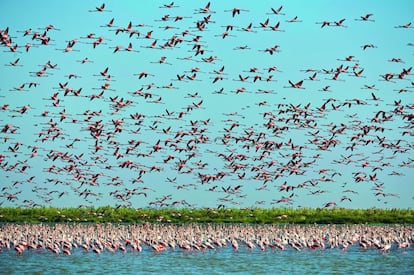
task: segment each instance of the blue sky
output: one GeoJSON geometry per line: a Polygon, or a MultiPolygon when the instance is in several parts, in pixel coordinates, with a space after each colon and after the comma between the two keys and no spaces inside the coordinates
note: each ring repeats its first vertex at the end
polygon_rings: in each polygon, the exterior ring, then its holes
{"type": "Polygon", "coordinates": [[[103,12],[96,11],[103,2],[1,1],[0,8],[5,11],[0,24],[2,39],[0,54],[1,66],[0,101],[1,138],[0,205],[33,207],[40,205],[66,207],[109,205],[135,207],[324,207],[329,201],[346,208],[411,208],[414,194],[412,161],[414,157],[412,121],[407,118],[413,114],[413,79],[411,69],[413,62],[413,26],[401,27],[413,21],[411,1],[376,2],[368,1],[261,1],[253,5],[250,1],[227,2],[210,0],[209,13],[199,13],[209,1],[174,1],[174,8],[163,7],[166,2],[107,1],[103,12]],[[303,80],[300,89],[292,88],[288,82],[297,83],[303,80]],[[225,38],[226,26],[233,26],[225,38]],[[50,41],[42,45],[41,36],[50,41]],[[394,74],[392,79],[386,79],[385,74],[394,74]],[[366,20],[360,19],[367,14],[373,14],[366,20]],[[281,7],[281,15],[272,12],[281,7]],[[271,30],[279,22],[279,31],[271,30]],[[114,18],[112,28],[106,25],[114,18]],[[231,14],[236,7],[241,13],[231,14]],[[32,44],[27,53],[24,46],[32,44]],[[132,51],[125,50],[131,43],[132,51]],[[297,22],[288,22],[297,16],[297,22]],[[139,73],[149,74],[140,78],[139,73]],[[316,73],[315,81],[310,79],[316,73]]]}

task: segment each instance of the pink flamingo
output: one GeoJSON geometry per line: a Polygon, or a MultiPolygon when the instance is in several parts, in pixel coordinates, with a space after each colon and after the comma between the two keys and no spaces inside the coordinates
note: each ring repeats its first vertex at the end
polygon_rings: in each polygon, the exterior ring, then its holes
{"type": "Polygon", "coordinates": [[[290,86],[291,88],[304,89],[302,88],[303,80],[300,81],[296,83],[291,82],[293,81],[288,80],[289,84],[292,86],[290,86]]]}
{"type": "Polygon", "coordinates": [[[245,11],[247,12],[250,10],[247,10],[239,8],[234,8],[230,10],[225,10],[225,12],[232,12],[232,17],[235,17],[236,14],[240,14],[241,11],[245,11]]]}
{"type": "Polygon", "coordinates": [[[285,14],[281,12],[283,7],[284,6],[280,6],[278,9],[272,8],[271,9],[272,13],[269,14],[281,15],[285,15],[285,14]]]}
{"type": "Polygon", "coordinates": [[[359,19],[355,19],[355,21],[368,21],[375,22],[375,20],[369,19],[372,15],[373,17],[373,14],[369,13],[363,16],[359,16],[361,17],[359,19]]]}
{"type": "Polygon", "coordinates": [[[112,12],[109,10],[105,10],[105,3],[104,3],[100,6],[95,8],[95,10],[89,10],[89,12],[112,12]]]}

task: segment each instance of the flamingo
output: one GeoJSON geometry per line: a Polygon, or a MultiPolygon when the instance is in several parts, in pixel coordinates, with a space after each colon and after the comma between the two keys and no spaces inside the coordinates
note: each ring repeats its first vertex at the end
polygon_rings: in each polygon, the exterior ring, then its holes
{"type": "Polygon", "coordinates": [[[154,40],[151,44],[150,46],[144,47],[146,48],[157,49],[156,46],[157,40],[154,40]]]}
{"type": "Polygon", "coordinates": [[[338,205],[336,203],[331,201],[332,202],[327,202],[324,206],[324,208],[334,207],[338,205]]]}
{"type": "Polygon", "coordinates": [[[294,83],[289,80],[288,81],[291,86],[289,87],[294,88],[295,88],[299,89],[302,88],[303,80],[299,81],[296,83],[294,83]]]}
{"type": "Polygon", "coordinates": [[[354,59],[356,57],[352,55],[348,55],[350,56],[347,56],[343,59],[336,59],[339,61],[352,62],[350,61],[359,62],[358,60],[354,59]]]}
{"type": "Polygon", "coordinates": [[[205,14],[214,13],[214,12],[210,10],[210,2],[208,2],[204,7],[197,10],[196,9],[197,13],[205,14]]]}
{"type": "Polygon", "coordinates": [[[355,21],[367,21],[374,22],[376,21],[372,19],[368,19],[372,16],[374,15],[371,13],[369,13],[363,16],[359,16],[361,17],[359,19],[355,19],[355,21]]]}
{"type": "Polygon", "coordinates": [[[314,81],[318,80],[316,79],[317,73],[318,72],[316,72],[311,76],[310,75],[309,80],[314,81]]]}
{"type": "Polygon", "coordinates": [[[343,24],[346,19],[340,19],[339,21],[335,21],[331,26],[342,27],[348,27],[343,25],[343,24]]]}
{"type": "Polygon", "coordinates": [[[404,63],[406,63],[400,58],[390,58],[392,59],[388,60],[389,62],[404,63]]]}
{"type": "Polygon", "coordinates": [[[382,99],[378,98],[373,92],[371,93],[372,99],[372,100],[376,101],[380,101],[382,99]]]}
{"type": "Polygon", "coordinates": [[[46,32],[47,31],[52,30],[56,30],[60,31],[61,30],[55,27],[53,26],[55,25],[49,24],[49,25],[45,27],[46,32]]]}
{"type": "Polygon", "coordinates": [[[252,28],[252,23],[250,23],[247,27],[243,28],[241,28],[241,30],[247,32],[251,32],[256,33],[256,31],[253,31],[252,28]]]}
{"type": "Polygon", "coordinates": [[[368,48],[378,48],[373,44],[367,44],[360,46],[364,49],[362,50],[366,50],[368,48]]]}
{"type": "Polygon", "coordinates": [[[12,88],[14,89],[9,91],[11,91],[15,90],[16,91],[29,91],[24,89],[24,88],[26,84],[27,83],[24,83],[22,84],[18,87],[12,88]]]}
{"type": "Polygon", "coordinates": [[[89,10],[89,12],[111,12],[110,10],[106,10],[105,7],[105,3],[102,3],[104,4],[100,4],[102,5],[98,7],[95,7],[95,10],[89,10]]]}
{"type": "Polygon", "coordinates": [[[379,89],[375,88],[376,85],[375,84],[369,85],[365,84],[363,88],[364,89],[377,90],[379,89]]]}
{"type": "Polygon", "coordinates": [[[73,50],[73,47],[77,41],[78,40],[71,40],[73,41],[69,41],[65,49],[55,49],[58,50],[63,50],[65,52],[80,51],[78,50],[73,50]]]}
{"type": "Polygon", "coordinates": [[[411,22],[409,22],[403,25],[398,25],[394,27],[396,28],[401,28],[405,29],[414,28],[414,27],[413,27],[411,22]]]}
{"type": "Polygon", "coordinates": [[[280,8],[274,9],[276,8],[271,8],[272,13],[270,14],[281,15],[285,15],[285,14],[281,12],[283,8],[283,6],[278,7],[280,8]]]}
{"type": "Polygon", "coordinates": [[[364,69],[359,70],[361,71],[355,71],[353,72],[354,76],[359,77],[363,77],[363,78],[366,76],[362,76],[362,71],[363,73],[364,69]]]}
{"type": "Polygon", "coordinates": [[[19,66],[23,66],[20,64],[18,64],[20,60],[20,58],[18,58],[14,61],[9,63],[10,64],[5,64],[5,66],[12,66],[14,67],[19,66]]]}
{"type": "Polygon", "coordinates": [[[264,22],[260,22],[260,26],[263,28],[267,28],[269,25],[269,18],[267,18],[264,22]]]}
{"type": "Polygon", "coordinates": [[[330,26],[331,24],[331,22],[329,21],[323,21],[321,22],[316,22],[316,24],[321,24],[321,28],[325,27],[326,26],[330,26]]]}
{"type": "MultiPolygon", "coordinates": [[[[111,28],[115,26],[113,26],[114,20],[116,18],[112,18],[106,25],[99,26],[102,27],[106,27],[111,28]]],[[[92,38],[90,37],[89,36],[88,34],[88,37],[89,38],[92,38]]]]}
{"type": "Polygon", "coordinates": [[[113,54],[114,53],[115,53],[119,51],[119,50],[123,48],[123,46],[119,45],[115,47],[114,48],[113,54]]]}
{"type": "Polygon", "coordinates": [[[241,10],[242,11],[248,12],[250,10],[247,10],[239,8],[234,8],[230,10],[225,10],[225,12],[230,12],[232,13],[232,17],[236,17],[234,16],[240,14],[241,10]]]}
{"type": "Polygon", "coordinates": [[[268,27],[273,31],[285,32],[285,30],[281,30],[279,29],[280,25],[280,22],[278,22],[273,26],[268,27]]]}
{"type": "Polygon", "coordinates": [[[294,16],[292,19],[288,20],[286,20],[286,22],[291,23],[303,22],[300,20],[298,20],[298,16],[294,16]]]}
{"type": "Polygon", "coordinates": [[[172,8],[180,7],[175,5],[174,6],[174,2],[172,2],[168,4],[164,4],[158,8],[170,8],[168,9],[172,8]]]}
{"type": "Polygon", "coordinates": [[[35,47],[34,45],[30,43],[26,43],[25,47],[25,51],[28,52],[30,48],[34,46],[35,48],[36,46],[35,47]]]}

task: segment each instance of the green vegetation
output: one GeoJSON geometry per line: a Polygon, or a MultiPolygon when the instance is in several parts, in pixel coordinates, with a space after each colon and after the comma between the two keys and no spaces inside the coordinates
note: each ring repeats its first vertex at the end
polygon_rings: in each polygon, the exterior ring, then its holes
{"type": "Polygon", "coordinates": [[[96,208],[0,208],[0,222],[27,223],[54,222],[97,223],[142,223],[146,222],[155,223],[174,223],[178,224],[187,223],[240,223],[263,224],[275,223],[292,224],[397,224],[414,224],[414,209],[346,209],[342,208],[326,209],[315,209],[305,208],[301,209],[279,208],[264,209],[260,208],[256,208],[236,209],[232,208],[216,209],[211,208],[195,209],[149,209],[115,208],[107,206],[96,208]]]}

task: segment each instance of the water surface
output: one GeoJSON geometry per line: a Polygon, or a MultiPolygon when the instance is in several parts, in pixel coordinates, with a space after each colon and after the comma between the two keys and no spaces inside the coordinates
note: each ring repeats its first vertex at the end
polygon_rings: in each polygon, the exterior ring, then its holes
{"type": "Polygon", "coordinates": [[[148,274],[152,273],[165,274],[298,274],[414,274],[414,248],[407,250],[393,249],[388,253],[382,253],[376,249],[362,250],[355,246],[345,251],[338,249],[312,250],[305,250],[298,252],[292,249],[288,249],[284,251],[270,249],[263,251],[256,248],[252,250],[242,247],[236,252],[229,246],[215,250],[197,251],[171,250],[155,253],[145,246],[142,252],[131,252],[123,253],[119,251],[114,253],[107,252],[96,254],[76,248],[70,256],[62,254],[56,255],[48,251],[26,251],[20,256],[13,250],[0,252],[0,265],[2,269],[1,274],[148,274]]]}

